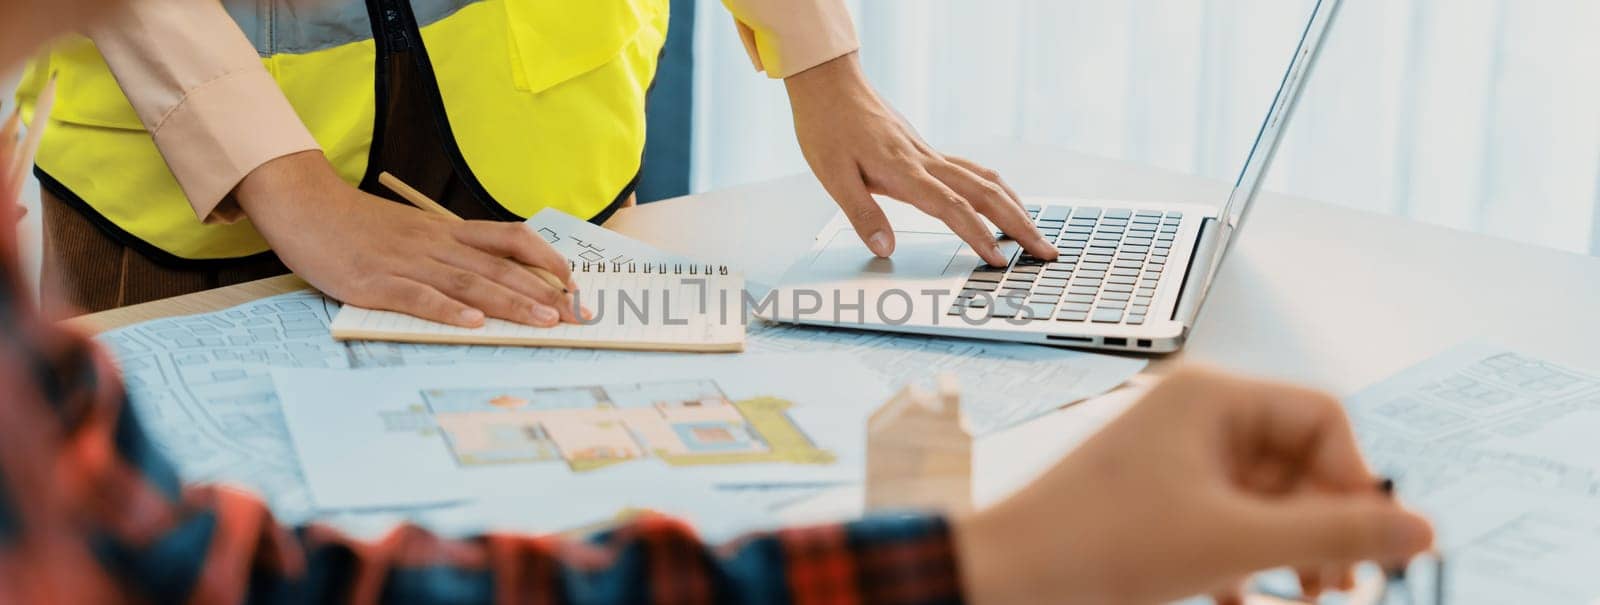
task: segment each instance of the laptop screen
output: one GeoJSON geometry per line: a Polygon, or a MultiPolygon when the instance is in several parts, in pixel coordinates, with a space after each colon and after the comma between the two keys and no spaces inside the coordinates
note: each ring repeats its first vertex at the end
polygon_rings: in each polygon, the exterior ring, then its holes
{"type": "MultiPolygon", "coordinates": [[[[1224,253],[1231,248],[1234,233],[1240,229],[1268,171],[1324,43],[1342,0],[1317,0],[1286,72],[1279,86],[1269,111],[1256,137],[1227,204],[1219,216],[1226,222],[1221,236],[1225,238],[1224,253]]],[[[1220,259],[1213,266],[1220,266],[1220,259]]]]}

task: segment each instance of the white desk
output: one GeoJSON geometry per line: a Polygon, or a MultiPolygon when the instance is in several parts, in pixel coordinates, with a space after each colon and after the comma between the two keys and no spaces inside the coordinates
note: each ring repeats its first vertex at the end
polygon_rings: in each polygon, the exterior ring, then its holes
{"type": "MultiPolygon", "coordinates": [[[[1600,357],[1591,341],[1600,340],[1600,260],[1280,195],[1262,196],[1207,304],[1184,358],[1247,372],[1306,382],[1341,393],[1358,389],[1452,345],[1477,337],[1572,365],[1600,357]]],[[[644,206],[619,215],[607,226],[669,250],[743,268],[752,280],[773,282],[836,210],[811,176],[795,177],[644,206]]],[[[973,157],[999,169],[1021,194],[1219,204],[1228,191],[1224,183],[1044,148],[977,148],[973,157]]]]}
{"type": "MultiPolygon", "coordinates": [[[[1183,358],[1252,374],[1289,379],[1346,395],[1461,342],[1481,338],[1568,365],[1600,370],[1600,355],[1592,349],[1600,338],[1600,260],[1269,193],[1259,201],[1202,314],[1183,358]]],[[[807,175],[644,206],[619,215],[607,226],[668,250],[743,268],[751,280],[774,282],[836,210],[815,180],[807,175]]],[[[1229,187],[1224,183],[1049,149],[1012,146],[966,150],[970,156],[1001,171],[1022,195],[1222,203],[1229,187]]],[[[980,442],[976,462],[978,500],[987,502],[1026,479],[1075,442],[1083,421],[1070,409],[980,442]]]]}
{"type": "MultiPolygon", "coordinates": [[[[1600,355],[1590,350],[1600,334],[1600,259],[1542,249],[1269,193],[1262,198],[1214,289],[1183,358],[1245,372],[1300,381],[1346,395],[1460,342],[1480,337],[1567,365],[1600,370],[1600,355]]],[[[742,268],[751,279],[773,283],[837,209],[810,175],[643,206],[619,213],[607,226],[665,249],[742,268]]],[[[1010,146],[962,150],[997,169],[1024,195],[1221,203],[1227,185],[1126,163],[1096,159],[1046,148],[1010,146]]],[[[976,456],[978,500],[990,501],[1055,459],[1085,431],[1087,410],[1069,409],[980,442],[976,456]]],[[[101,329],[156,317],[215,310],[305,285],[294,278],[278,278],[86,317],[83,324],[101,329]]]]}

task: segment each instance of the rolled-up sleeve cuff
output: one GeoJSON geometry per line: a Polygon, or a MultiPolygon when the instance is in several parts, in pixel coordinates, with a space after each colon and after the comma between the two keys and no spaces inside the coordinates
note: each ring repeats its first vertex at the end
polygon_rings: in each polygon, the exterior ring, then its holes
{"type": "Polygon", "coordinates": [[[243,215],[233,202],[224,203],[243,178],[266,162],[291,154],[320,148],[268,72],[259,68],[230,72],[193,89],[151,130],[155,142],[199,218],[206,223],[233,222],[243,215]]]}
{"type": "Polygon", "coordinates": [[[727,3],[734,8],[741,36],[757,70],[764,71],[770,77],[780,79],[789,77],[858,50],[860,43],[848,10],[842,0],[784,0],[780,2],[740,0],[732,0],[727,3]]]}

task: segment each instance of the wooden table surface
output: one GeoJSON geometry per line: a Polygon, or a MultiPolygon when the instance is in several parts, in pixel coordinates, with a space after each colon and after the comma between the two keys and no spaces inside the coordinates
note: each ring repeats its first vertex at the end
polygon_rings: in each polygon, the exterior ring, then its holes
{"type": "Polygon", "coordinates": [[[115,309],[71,319],[70,323],[95,333],[111,330],[146,321],[170,317],[204,313],[223,309],[263,298],[311,288],[304,280],[292,275],[287,275],[230,286],[184,296],[115,309]]]}

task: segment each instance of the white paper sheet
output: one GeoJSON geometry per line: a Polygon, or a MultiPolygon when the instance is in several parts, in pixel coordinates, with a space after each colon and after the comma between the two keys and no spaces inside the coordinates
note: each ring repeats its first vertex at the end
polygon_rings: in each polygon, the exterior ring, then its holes
{"type": "MultiPolygon", "coordinates": [[[[651,359],[665,354],[546,348],[417,345],[365,342],[335,343],[327,327],[338,304],[310,291],[268,298],[218,312],[153,321],[105,333],[99,338],[114,351],[126,373],[130,397],[157,443],[176,464],[185,481],[229,482],[263,494],[279,518],[292,523],[315,517],[369,533],[399,520],[422,521],[434,509],[413,509],[332,517],[313,508],[268,372],[271,367],[341,368],[444,367],[483,362],[514,363],[651,359]]],[[[935,369],[955,370],[967,386],[964,408],[981,433],[1024,420],[1119,383],[1143,367],[1143,361],[1028,346],[757,324],[751,326],[749,349],[760,352],[829,351],[854,353],[887,377],[890,390],[902,383],[927,380],[935,369]]],[[[527,223],[567,257],[590,262],[692,262],[555,211],[538,214],[527,223]]],[[[788,489],[777,500],[796,499],[788,489]]]]}
{"type": "Polygon", "coordinates": [[[431,321],[403,313],[345,305],[332,323],[332,332],[341,339],[366,339],[414,342],[495,343],[514,345],[686,351],[725,351],[742,347],[745,336],[739,301],[743,280],[735,276],[644,273],[575,272],[578,302],[596,315],[582,324],[565,323],[550,327],[536,327],[490,317],[480,328],[465,328],[431,321]]]}
{"type": "Polygon", "coordinates": [[[149,322],[103,334],[100,338],[116,355],[133,405],[145,427],[186,481],[225,482],[248,486],[265,496],[275,512],[291,522],[309,518],[312,509],[285,429],[270,375],[271,367],[349,368],[348,351],[328,336],[328,322],[337,305],[312,292],[272,297],[216,313],[149,322]]]}
{"type": "MultiPolygon", "coordinates": [[[[401,366],[408,358],[395,351],[426,350],[431,354],[414,356],[418,363],[433,365],[494,358],[519,361],[578,360],[625,354],[600,351],[483,347],[417,347],[371,343],[338,344],[329,334],[330,319],[339,311],[338,303],[311,291],[267,298],[217,312],[152,321],[104,333],[98,338],[114,352],[123,370],[130,397],[144,424],[187,482],[225,482],[248,487],[265,496],[275,513],[290,523],[307,519],[315,513],[286,431],[269,373],[272,367],[336,368],[401,366]]],[[[646,257],[662,262],[689,262],[555,210],[546,210],[528,221],[528,225],[570,259],[623,262],[646,257]]]]}
{"type": "MultiPolygon", "coordinates": [[[[963,387],[963,409],[976,435],[988,435],[1035,418],[1067,405],[1111,390],[1146,368],[1147,360],[1022,344],[773,324],[753,319],[747,334],[747,353],[837,352],[855,354],[896,385],[924,382],[939,372],[957,375],[963,387]]],[[[617,359],[630,354],[604,351],[576,352],[562,349],[444,346],[357,342],[350,345],[360,367],[453,364],[459,360],[515,362],[546,359],[617,359]]],[[[530,225],[562,253],[582,262],[693,262],[552,210],[545,210],[529,220],[530,225]]]]}
{"type": "Polygon", "coordinates": [[[414,521],[437,532],[457,536],[475,535],[488,530],[534,534],[566,531],[615,521],[620,513],[646,510],[683,520],[693,526],[699,536],[711,542],[722,542],[752,531],[775,528],[783,523],[778,512],[797,498],[802,498],[813,490],[789,487],[767,489],[751,496],[754,490],[710,488],[700,484],[674,480],[670,471],[650,464],[618,469],[602,481],[566,481],[557,487],[528,481],[498,485],[493,492],[463,505],[422,511],[414,521]]]}
{"type": "Polygon", "coordinates": [[[482,499],[527,485],[549,495],[585,482],[637,483],[639,467],[657,469],[646,477],[686,486],[726,484],[856,482],[864,475],[866,417],[892,394],[881,378],[847,355],[796,355],[671,357],[608,363],[468,366],[377,370],[275,370],[274,377],[299,461],[319,508],[339,510],[384,509],[482,499]]]}
{"type": "Polygon", "coordinates": [[[1147,360],[1030,345],[784,325],[763,324],[759,329],[752,328],[747,347],[751,353],[770,353],[831,351],[856,355],[896,384],[929,383],[936,374],[952,374],[958,378],[962,394],[962,408],[975,435],[984,436],[1049,413],[1066,405],[1107,392],[1125,382],[1146,368],[1147,360]]]}
{"type": "Polygon", "coordinates": [[[1585,604],[1600,596],[1600,575],[1594,574],[1600,555],[1600,377],[1491,346],[1474,344],[1455,349],[1350,398],[1348,404],[1363,446],[1378,471],[1396,478],[1401,498],[1434,518],[1447,564],[1449,603],[1456,605],[1516,603],[1585,604]]]}

